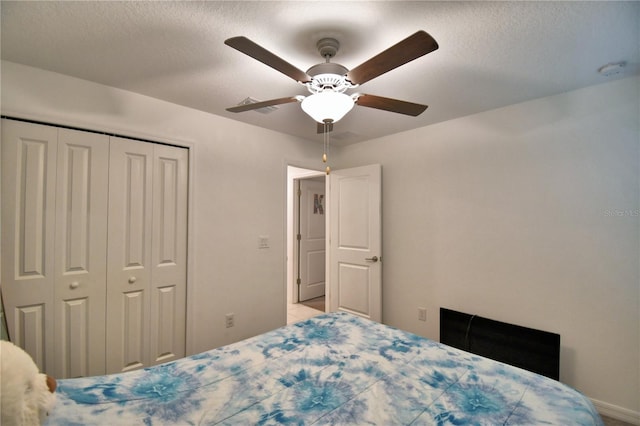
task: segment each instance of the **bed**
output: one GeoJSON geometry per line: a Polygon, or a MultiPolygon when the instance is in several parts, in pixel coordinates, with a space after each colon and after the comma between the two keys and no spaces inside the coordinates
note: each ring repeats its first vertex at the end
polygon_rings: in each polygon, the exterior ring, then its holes
{"type": "Polygon", "coordinates": [[[47,420],[47,425],[101,424],[140,425],[260,425],[264,424],[450,425],[603,425],[602,421],[591,402],[576,390],[549,378],[453,348],[416,335],[345,313],[329,313],[272,331],[243,341],[147,369],[114,375],[58,380],[57,405],[47,420]]]}

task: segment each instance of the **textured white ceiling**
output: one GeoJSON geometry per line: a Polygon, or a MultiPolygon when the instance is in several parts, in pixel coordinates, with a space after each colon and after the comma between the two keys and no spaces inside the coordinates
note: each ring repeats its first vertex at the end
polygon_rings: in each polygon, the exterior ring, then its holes
{"type": "Polygon", "coordinates": [[[260,100],[308,94],[302,85],[222,43],[226,38],[243,35],[303,70],[322,61],[314,45],[321,37],[332,36],[339,40],[342,47],[333,61],[352,68],[422,28],[438,41],[440,49],[362,85],[357,91],[430,105],[426,111],[417,118],[357,106],[334,127],[333,144],[352,143],[591,85],[640,73],[640,2],[457,2],[397,1],[355,2],[293,1],[83,2],[15,2],[1,1],[1,59],[45,69],[139,93],[285,133],[320,141],[315,124],[295,103],[278,106],[277,111],[266,115],[253,111],[235,114],[224,111],[249,96],[260,100]],[[596,72],[601,65],[619,61],[628,63],[621,74],[607,79],[596,72]]]}

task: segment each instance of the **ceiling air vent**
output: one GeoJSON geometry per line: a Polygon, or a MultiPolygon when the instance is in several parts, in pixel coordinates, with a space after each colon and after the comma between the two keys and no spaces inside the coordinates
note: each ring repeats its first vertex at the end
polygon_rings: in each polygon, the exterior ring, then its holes
{"type": "MultiPolygon", "coordinates": [[[[268,114],[273,112],[277,110],[279,108],[275,106],[267,106],[261,108],[253,109],[253,111],[258,112],[264,114],[268,114]]],[[[251,97],[247,97],[237,105],[239,106],[258,103],[259,101],[251,97]]]]}

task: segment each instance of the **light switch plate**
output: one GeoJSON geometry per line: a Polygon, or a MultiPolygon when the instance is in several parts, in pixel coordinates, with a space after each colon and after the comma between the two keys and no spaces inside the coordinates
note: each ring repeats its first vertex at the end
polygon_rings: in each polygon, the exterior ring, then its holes
{"type": "Polygon", "coordinates": [[[259,236],[258,247],[260,249],[265,249],[269,248],[269,236],[265,235],[261,235],[263,236],[259,236]]]}

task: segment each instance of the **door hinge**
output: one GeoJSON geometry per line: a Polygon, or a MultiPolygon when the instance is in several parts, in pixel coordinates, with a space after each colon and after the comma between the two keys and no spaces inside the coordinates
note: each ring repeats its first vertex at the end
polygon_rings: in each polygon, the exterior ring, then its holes
{"type": "Polygon", "coordinates": [[[301,241],[301,234],[297,234],[296,239],[297,237],[297,241],[301,241]]]}
{"type": "Polygon", "coordinates": [[[301,279],[299,278],[298,277],[296,281],[297,285],[300,285],[301,283],[301,279]]]}

